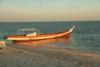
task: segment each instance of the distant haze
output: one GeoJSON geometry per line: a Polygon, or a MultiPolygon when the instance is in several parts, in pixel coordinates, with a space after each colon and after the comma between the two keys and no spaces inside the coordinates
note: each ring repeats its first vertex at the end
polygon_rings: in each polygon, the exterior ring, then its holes
{"type": "Polygon", "coordinates": [[[30,21],[60,21],[58,20],[63,21],[69,21],[84,20],[82,21],[87,20],[100,20],[100,0],[0,0],[0,21],[27,21],[25,20],[30,21]]]}

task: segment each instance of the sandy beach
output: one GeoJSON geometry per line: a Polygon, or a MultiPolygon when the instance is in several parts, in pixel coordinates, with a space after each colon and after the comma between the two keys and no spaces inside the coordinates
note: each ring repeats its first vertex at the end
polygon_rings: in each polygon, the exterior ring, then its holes
{"type": "Polygon", "coordinates": [[[8,46],[0,50],[0,67],[100,67],[100,54],[93,53],[80,51],[68,49],[64,49],[60,47],[54,47],[56,46],[46,48],[36,47],[36,48],[24,46],[16,45],[12,46],[8,46]]]}

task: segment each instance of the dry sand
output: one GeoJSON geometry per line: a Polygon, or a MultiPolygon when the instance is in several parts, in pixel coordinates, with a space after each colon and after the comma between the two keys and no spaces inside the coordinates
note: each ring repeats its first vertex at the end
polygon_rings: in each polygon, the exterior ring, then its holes
{"type": "Polygon", "coordinates": [[[9,46],[4,48],[0,50],[0,67],[100,67],[100,54],[92,53],[88,52],[84,52],[75,50],[65,49],[58,47],[56,47],[52,46],[54,47],[43,48],[39,47],[35,48],[31,47],[23,46],[14,45],[16,46],[9,46]]]}

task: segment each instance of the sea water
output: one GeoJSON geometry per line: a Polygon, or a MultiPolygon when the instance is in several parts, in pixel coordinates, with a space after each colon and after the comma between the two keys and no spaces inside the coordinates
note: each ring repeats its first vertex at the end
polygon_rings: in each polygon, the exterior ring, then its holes
{"type": "MultiPolygon", "coordinates": [[[[42,34],[45,33],[51,33],[65,31],[69,29],[74,25],[76,26],[69,39],[63,40],[65,41],[58,41],[46,43],[46,45],[42,45],[47,48],[48,46],[52,46],[63,47],[65,49],[70,49],[84,51],[99,53],[100,53],[100,21],[71,21],[73,22],[69,21],[71,22],[0,22],[0,40],[4,40],[8,42],[7,46],[8,44],[9,46],[9,42],[7,40],[3,39],[4,36],[13,34],[17,34],[17,29],[28,28],[36,28],[40,30],[42,34]]],[[[41,48],[43,48],[42,46],[41,48]]]]}

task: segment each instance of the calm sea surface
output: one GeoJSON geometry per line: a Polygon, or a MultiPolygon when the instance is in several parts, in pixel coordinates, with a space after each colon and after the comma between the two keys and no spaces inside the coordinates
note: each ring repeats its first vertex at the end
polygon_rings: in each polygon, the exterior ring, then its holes
{"type": "MultiPolygon", "coordinates": [[[[40,30],[42,34],[43,33],[48,33],[55,32],[64,31],[71,28],[74,25],[76,25],[76,27],[72,34],[71,33],[71,37],[70,38],[63,41],[58,41],[46,43],[45,47],[50,46],[54,46],[61,47],[65,49],[73,49],[77,50],[86,51],[100,53],[100,21],[76,21],[72,22],[10,22],[12,23],[8,22],[10,23],[6,22],[0,22],[0,40],[5,40],[1,38],[4,37],[6,35],[12,34],[16,34],[17,33],[17,29],[26,28],[36,28],[40,30]]],[[[9,41],[8,44],[6,45],[9,45],[9,41]]],[[[43,48],[42,46],[41,48],[43,48]]]]}

